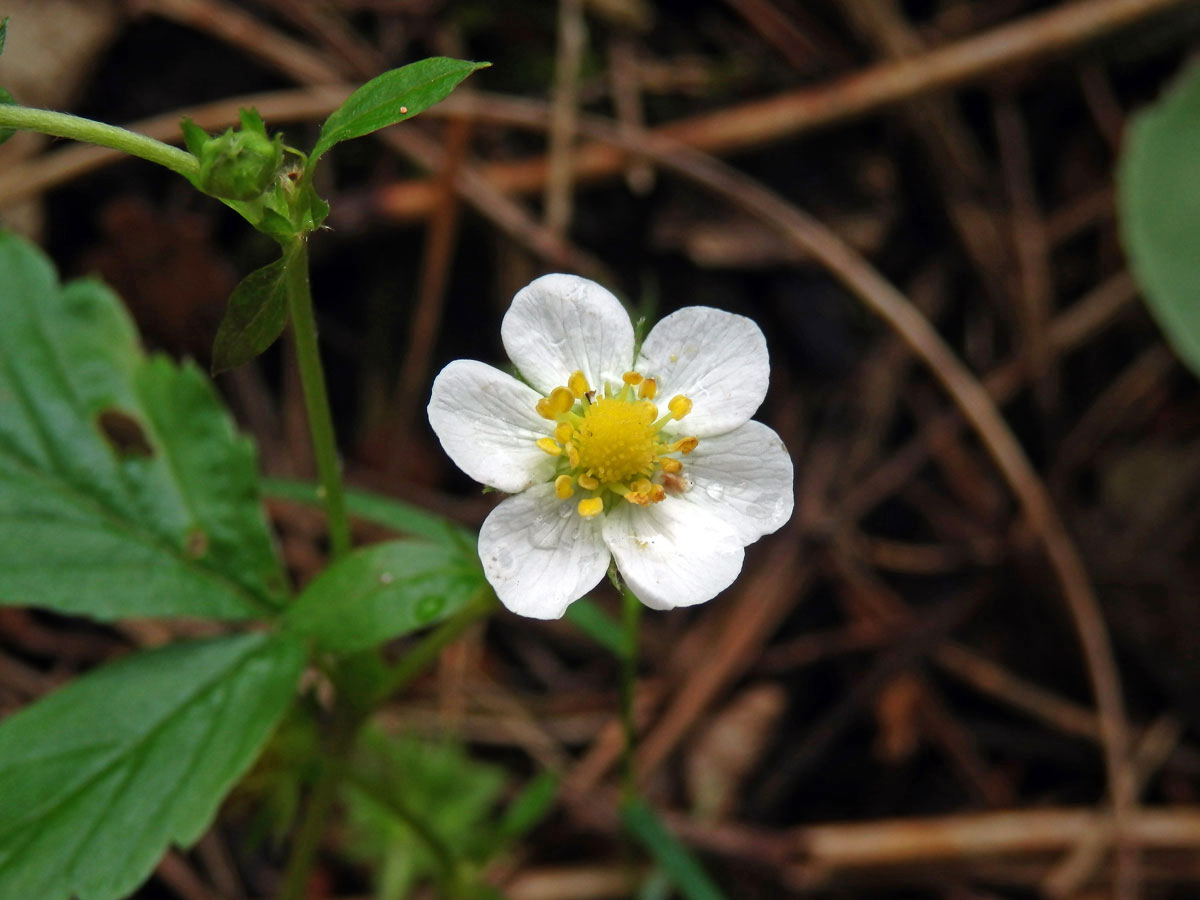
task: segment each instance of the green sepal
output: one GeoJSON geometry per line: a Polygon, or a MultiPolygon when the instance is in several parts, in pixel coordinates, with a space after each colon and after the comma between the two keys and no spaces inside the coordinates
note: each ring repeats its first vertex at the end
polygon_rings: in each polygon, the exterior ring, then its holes
{"type": "Polygon", "coordinates": [[[181,127],[189,150],[199,160],[200,172],[191,182],[201,191],[219,199],[243,202],[254,200],[273,186],[283,160],[282,136],[270,137],[261,118],[255,110],[242,108],[239,112],[241,127],[237,130],[230,128],[219,136],[210,136],[188,119],[182,120],[181,127]]]}

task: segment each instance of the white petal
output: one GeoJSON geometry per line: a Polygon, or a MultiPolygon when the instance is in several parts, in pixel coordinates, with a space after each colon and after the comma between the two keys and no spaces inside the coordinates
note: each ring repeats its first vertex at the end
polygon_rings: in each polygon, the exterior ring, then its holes
{"type": "Polygon", "coordinates": [[[479,551],[485,574],[503,604],[513,612],[533,618],[550,619],[561,617],[569,604],[591,590],[606,573],[610,556],[601,536],[601,526],[598,518],[586,519],[575,512],[575,503],[557,499],[552,483],[536,486],[501,503],[484,521],[479,534],[479,551]]]}
{"type": "Polygon", "coordinates": [[[519,492],[534,484],[547,481],[553,476],[555,460],[536,446],[536,441],[552,432],[552,424],[537,414],[535,406],[540,397],[536,392],[509,375],[483,363],[471,360],[457,360],[448,364],[435,379],[427,412],[432,427],[448,456],[469,476],[482,483],[510,493],[519,492]]]}
{"type": "Polygon", "coordinates": [[[702,437],[729,431],[749,420],[765,398],[769,377],[769,362],[765,338],[757,325],[746,317],[707,307],[686,307],[662,319],[645,339],[636,368],[639,373],[657,378],[663,404],[674,395],[683,394],[693,401],[693,411],[676,426],[680,432],[702,437]]]}
{"type": "Polygon", "coordinates": [[[712,514],[675,498],[669,498],[643,508],[623,501],[608,512],[604,522],[604,538],[626,583],[644,604],[656,609],[668,609],[705,602],[730,585],[740,572],[744,558],[743,546],[734,530],[712,514]]]}
{"type": "Polygon", "coordinates": [[[683,477],[689,487],[677,498],[713,514],[732,527],[743,545],[749,544],[778,529],[790,519],[793,511],[793,468],[792,461],[782,441],[771,428],[752,420],[729,433],[702,439],[693,453],[684,458],[683,477]]]}
{"type": "Polygon", "coordinates": [[[632,368],[634,337],[633,328],[628,315],[618,300],[607,290],[594,282],[574,275],[552,274],[538,278],[517,293],[502,322],[501,335],[507,353],[524,377],[536,388],[547,394],[556,386],[565,385],[573,371],[582,370],[592,388],[601,388],[605,382],[620,383],[622,374],[632,368]]]}

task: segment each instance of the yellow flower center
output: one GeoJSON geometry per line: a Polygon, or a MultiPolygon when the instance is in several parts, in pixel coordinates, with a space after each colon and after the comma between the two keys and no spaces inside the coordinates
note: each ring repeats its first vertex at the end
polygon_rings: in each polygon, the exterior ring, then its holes
{"type": "Polygon", "coordinates": [[[667,414],[660,417],[654,399],[657,393],[657,381],[635,372],[624,373],[621,386],[605,386],[603,396],[592,390],[580,370],[571,376],[566,387],[558,387],[536,404],[539,415],[556,423],[552,435],[536,441],[541,450],[559,458],[555,487],[557,497],[566,501],[580,490],[586,493],[577,503],[578,514],[589,518],[604,511],[606,499],[620,499],[640,505],[662,501],[668,490],[676,491],[686,483],[680,476],[683,462],[671,454],[688,455],[699,443],[695,437],[673,439],[661,432],[666,423],[686,417],[693,407],[690,399],[679,394],[670,401],[667,414]]]}
{"type": "Polygon", "coordinates": [[[586,406],[582,421],[572,438],[579,457],[580,467],[603,483],[626,482],[636,475],[647,476],[653,474],[658,435],[653,426],[657,416],[657,410],[651,401],[631,403],[617,397],[603,397],[586,406]]]}

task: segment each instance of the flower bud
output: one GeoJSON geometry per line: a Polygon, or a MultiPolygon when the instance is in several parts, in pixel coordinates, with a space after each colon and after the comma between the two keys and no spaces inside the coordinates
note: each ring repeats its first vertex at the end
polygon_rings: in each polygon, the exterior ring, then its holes
{"type": "Polygon", "coordinates": [[[196,183],[206,193],[224,199],[243,201],[253,200],[271,187],[282,162],[283,150],[280,136],[270,139],[260,117],[254,110],[241,110],[242,128],[236,131],[229,129],[217,137],[209,137],[192,123],[185,119],[184,128],[189,148],[199,160],[200,172],[196,183]]]}

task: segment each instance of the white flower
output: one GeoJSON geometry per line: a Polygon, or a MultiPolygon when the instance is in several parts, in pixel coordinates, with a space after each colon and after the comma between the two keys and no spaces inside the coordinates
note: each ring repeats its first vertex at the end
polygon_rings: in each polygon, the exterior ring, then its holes
{"type": "Polygon", "coordinates": [[[742,567],[745,546],[778,529],[790,518],[793,506],[792,463],[778,435],[750,418],[764,399],[770,367],[763,333],[751,319],[706,307],[688,307],[666,317],[652,329],[634,360],[634,330],[620,302],[599,284],[575,276],[556,274],[539,278],[516,294],[500,330],[505,348],[528,385],[486,364],[468,360],[451,361],[435,379],[428,411],[430,422],[448,456],[472,478],[510,494],[483,522],[478,549],[487,578],[510,611],[537,618],[556,618],[602,579],[612,557],[627,585],[648,607],[666,609],[706,602],[733,582],[742,567]]]}

